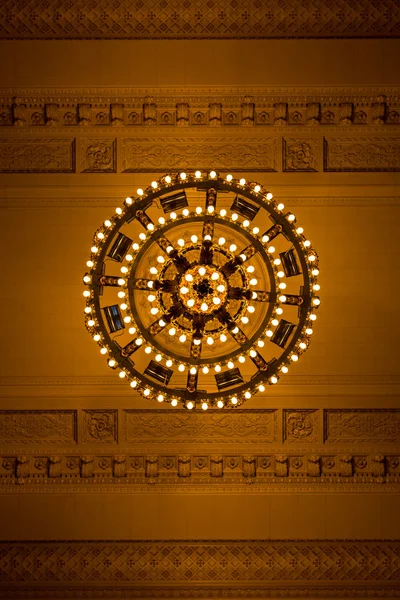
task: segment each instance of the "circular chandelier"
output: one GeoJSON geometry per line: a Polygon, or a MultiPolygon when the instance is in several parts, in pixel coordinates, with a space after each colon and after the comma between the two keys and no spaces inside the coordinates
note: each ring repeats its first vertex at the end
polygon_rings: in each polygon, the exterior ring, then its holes
{"type": "Polygon", "coordinates": [[[127,197],[122,207],[94,233],[87,273],[83,277],[86,289],[85,325],[110,367],[135,390],[146,398],[192,409],[199,406],[203,409],[236,407],[279,380],[308,348],[319,303],[318,256],[293,214],[285,210],[262,185],[228,175],[221,177],[214,171],[196,173],[166,174],[145,189],[137,189],[137,197],[127,197]]]}

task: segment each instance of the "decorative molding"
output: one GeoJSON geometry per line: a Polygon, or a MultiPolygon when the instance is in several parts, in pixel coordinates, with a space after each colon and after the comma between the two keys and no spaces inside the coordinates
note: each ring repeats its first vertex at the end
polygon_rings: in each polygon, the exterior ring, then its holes
{"type": "Polygon", "coordinates": [[[5,0],[0,23],[1,38],[6,39],[258,39],[281,38],[362,38],[388,37],[395,38],[400,36],[400,13],[398,4],[393,0],[386,0],[383,14],[379,2],[372,0],[356,0],[350,5],[344,0],[333,2],[315,1],[310,5],[300,0],[291,0],[290,4],[277,4],[271,0],[264,2],[254,2],[250,5],[239,2],[226,4],[222,9],[218,3],[210,2],[206,6],[200,1],[183,4],[177,0],[155,0],[150,7],[144,3],[136,4],[134,10],[127,9],[124,5],[113,3],[108,0],[99,0],[89,5],[82,2],[72,4],[66,0],[57,5],[56,11],[43,4],[34,6],[35,10],[29,10],[9,0],[5,0]]]}
{"type": "Polygon", "coordinates": [[[393,410],[387,411],[383,409],[366,410],[364,409],[326,409],[324,412],[324,439],[326,444],[350,444],[359,442],[366,443],[394,443],[398,442],[400,435],[400,410],[393,410]]]}
{"type": "Polygon", "coordinates": [[[116,173],[116,147],[117,141],[116,139],[94,138],[85,138],[81,140],[81,173],[116,173]]]}
{"type": "Polygon", "coordinates": [[[94,491],[108,485],[115,488],[126,487],[135,490],[157,485],[160,493],[178,487],[190,490],[235,489],[250,483],[260,492],[268,493],[277,488],[286,491],[300,488],[320,492],[341,489],[362,492],[376,488],[382,491],[400,491],[400,451],[384,454],[359,451],[353,446],[353,454],[337,453],[314,447],[311,454],[305,453],[303,448],[298,452],[287,452],[285,448],[279,449],[286,454],[273,453],[244,452],[238,448],[234,453],[221,452],[217,454],[199,450],[184,453],[172,451],[159,453],[149,444],[147,448],[151,454],[142,453],[108,454],[96,452],[90,454],[62,453],[48,455],[42,452],[28,455],[7,454],[0,457],[0,488],[17,492],[36,489],[43,490],[56,487],[58,491],[87,490],[88,486],[94,491]]]}
{"type": "Polygon", "coordinates": [[[318,443],[320,426],[319,421],[319,411],[314,409],[302,410],[294,410],[284,409],[283,414],[283,440],[287,443],[318,443]]]}
{"type": "Polygon", "coordinates": [[[116,443],[118,439],[118,414],[117,410],[103,410],[98,409],[94,410],[83,410],[83,443],[116,443]]]}
{"type": "Polygon", "coordinates": [[[153,597],[189,597],[193,598],[250,597],[272,597],[399,596],[400,541],[394,540],[302,540],[290,541],[238,540],[207,541],[175,540],[125,541],[13,541],[0,543],[0,577],[2,582],[0,597],[12,598],[25,597],[153,597]]]}
{"type": "Polygon", "coordinates": [[[47,138],[29,138],[7,139],[4,138],[0,140],[0,172],[7,173],[71,173],[75,171],[75,140],[71,138],[68,139],[58,138],[47,139],[47,138]]]}
{"type": "Polygon", "coordinates": [[[0,443],[17,445],[18,444],[72,444],[76,443],[77,437],[77,411],[73,410],[13,410],[9,411],[3,410],[0,413],[0,443]]]}
{"type": "Polygon", "coordinates": [[[124,421],[123,440],[128,443],[172,443],[177,444],[194,443],[198,444],[209,443],[220,444],[255,443],[271,443],[277,441],[277,410],[252,410],[240,409],[224,414],[214,411],[207,414],[203,412],[188,413],[188,411],[182,410],[173,411],[152,409],[153,410],[124,410],[124,421]]]}
{"type": "Polygon", "coordinates": [[[314,138],[283,138],[283,172],[311,172],[318,171],[318,156],[319,140],[314,138]]]}
{"type": "Polygon", "coordinates": [[[363,137],[355,138],[324,138],[324,170],[332,172],[338,171],[343,172],[348,171],[352,172],[365,171],[382,171],[387,172],[396,171],[400,171],[400,139],[392,137],[381,136],[367,138],[363,137]]]}
{"type": "Polygon", "coordinates": [[[160,172],[190,168],[195,165],[200,169],[228,169],[233,172],[242,171],[277,171],[277,156],[278,148],[276,139],[228,138],[166,138],[148,137],[150,138],[122,139],[122,171],[126,173],[141,172],[160,172]]]}

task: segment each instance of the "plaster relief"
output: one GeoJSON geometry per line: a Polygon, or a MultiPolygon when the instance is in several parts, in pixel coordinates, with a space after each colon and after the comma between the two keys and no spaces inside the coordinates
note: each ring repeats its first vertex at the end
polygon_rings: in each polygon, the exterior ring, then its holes
{"type": "Polygon", "coordinates": [[[330,444],[373,443],[397,443],[400,433],[400,410],[381,409],[361,409],[357,410],[335,409],[326,409],[324,415],[324,435],[325,443],[330,444]]]}
{"type": "Polygon", "coordinates": [[[284,410],[283,438],[285,443],[314,443],[318,442],[319,436],[319,410],[303,410],[299,411],[289,410],[284,410]]]}
{"type": "Polygon", "coordinates": [[[108,411],[96,410],[85,410],[83,413],[83,441],[86,443],[113,443],[117,442],[117,411],[115,410],[108,411]]]}
{"type": "Polygon", "coordinates": [[[93,138],[95,139],[81,139],[81,153],[82,157],[81,162],[81,172],[88,173],[109,173],[116,172],[116,139],[93,138]]]}
{"type": "Polygon", "coordinates": [[[195,165],[200,169],[228,169],[233,172],[238,171],[277,171],[277,139],[231,138],[214,138],[194,138],[134,138],[122,140],[123,172],[162,172],[177,169],[188,169],[195,165]]]}
{"type": "Polygon", "coordinates": [[[324,171],[330,171],[399,171],[400,169],[400,140],[393,137],[384,137],[359,138],[324,138],[324,171]]]}
{"type": "Polygon", "coordinates": [[[75,172],[75,140],[71,138],[69,139],[40,139],[20,138],[6,139],[4,138],[0,140],[0,172],[43,173],[70,173],[75,172]]]}
{"type": "Polygon", "coordinates": [[[244,442],[270,443],[276,441],[276,411],[270,410],[237,410],[233,413],[222,414],[189,413],[183,410],[170,411],[154,409],[150,411],[138,410],[124,411],[124,441],[143,444],[151,442],[180,443],[233,443],[244,442]]]}
{"type": "Polygon", "coordinates": [[[318,171],[318,152],[319,140],[312,138],[285,138],[283,141],[283,171],[288,172],[303,172],[318,171]]]}
{"type": "Polygon", "coordinates": [[[0,411],[0,443],[17,445],[18,444],[76,444],[76,420],[77,415],[75,410],[55,411],[0,411]]]}

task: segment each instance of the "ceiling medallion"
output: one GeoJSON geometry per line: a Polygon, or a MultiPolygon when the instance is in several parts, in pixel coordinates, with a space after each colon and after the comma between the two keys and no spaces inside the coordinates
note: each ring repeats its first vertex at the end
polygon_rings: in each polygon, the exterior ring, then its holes
{"type": "Polygon", "coordinates": [[[205,410],[210,407],[222,408],[240,406],[255,393],[265,391],[267,385],[275,385],[308,348],[319,304],[318,257],[293,214],[284,212],[284,204],[276,204],[271,193],[258,183],[235,179],[230,174],[222,179],[215,171],[164,175],[144,190],[138,189],[136,198],[126,198],[123,206],[95,232],[85,276],[85,325],[110,367],[144,397],[192,409],[199,406],[205,410]]]}

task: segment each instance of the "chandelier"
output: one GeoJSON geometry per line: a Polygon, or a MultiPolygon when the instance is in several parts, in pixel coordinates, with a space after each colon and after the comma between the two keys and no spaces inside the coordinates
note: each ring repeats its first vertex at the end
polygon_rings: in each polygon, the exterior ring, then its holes
{"type": "Polygon", "coordinates": [[[318,256],[293,215],[261,185],[228,175],[221,177],[214,171],[204,172],[166,174],[145,189],[138,189],[136,197],[129,197],[95,232],[85,275],[85,325],[110,367],[136,391],[146,398],[187,408],[233,408],[241,405],[256,393],[265,392],[268,385],[275,385],[308,348],[319,304],[318,256]]]}

